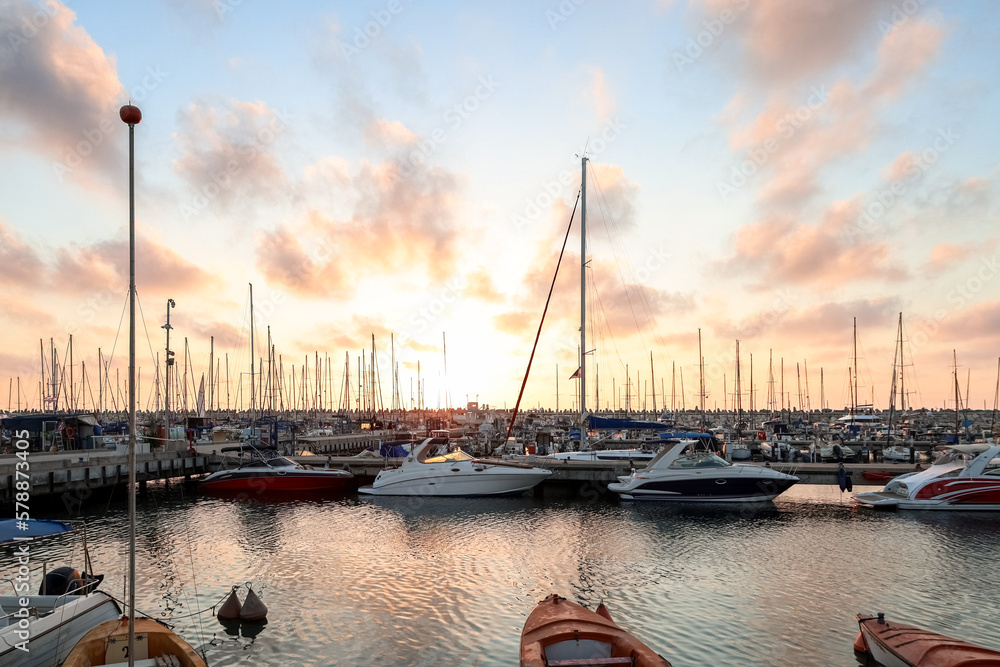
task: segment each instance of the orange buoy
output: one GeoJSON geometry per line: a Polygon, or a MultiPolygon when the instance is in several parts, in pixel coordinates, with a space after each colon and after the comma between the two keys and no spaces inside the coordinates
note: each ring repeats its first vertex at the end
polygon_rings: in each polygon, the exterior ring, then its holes
{"type": "Polygon", "coordinates": [[[860,653],[865,654],[869,653],[867,643],[862,632],[860,632],[854,642],[854,651],[860,653]]]}
{"type": "Polygon", "coordinates": [[[265,620],[267,615],[267,607],[253,591],[248,582],[248,592],[246,598],[239,616],[240,620],[246,622],[255,622],[265,620]]]}
{"type": "Polygon", "coordinates": [[[243,605],[241,603],[234,587],[226,601],[219,610],[216,617],[221,621],[226,621],[237,620],[240,618],[243,605]]]}

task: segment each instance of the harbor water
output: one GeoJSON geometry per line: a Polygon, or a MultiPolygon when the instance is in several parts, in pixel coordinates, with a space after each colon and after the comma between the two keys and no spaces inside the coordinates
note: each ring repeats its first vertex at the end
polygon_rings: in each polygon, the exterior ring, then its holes
{"type": "MultiPolygon", "coordinates": [[[[879,512],[856,507],[834,486],[797,486],[764,507],[629,505],[586,492],[546,498],[481,499],[340,497],[272,502],[209,497],[182,486],[152,486],[138,502],[137,607],[169,623],[195,647],[204,647],[212,667],[269,665],[516,666],[520,631],[534,604],[551,591],[593,607],[603,599],[615,620],[657,650],[676,667],[711,665],[858,665],[851,646],[857,631],[855,613],[885,612],[889,618],[1000,649],[1000,599],[995,590],[995,568],[1000,559],[1000,515],[975,513],[879,512]],[[250,582],[270,609],[267,625],[223,627],[207,609],[224,598],[232,586],[250,582]]],[[[106,575],[104,590],[123,598],[128,539],[125,504],[117,500],[86,505],[87,535],[95,571],[106,575]]],[[[32,544],[32,562],[83,567],[81,540],[62,535],[32,544]]],[[[5,577],[12,575],[12,547],[0,547],[5,577]]]]}

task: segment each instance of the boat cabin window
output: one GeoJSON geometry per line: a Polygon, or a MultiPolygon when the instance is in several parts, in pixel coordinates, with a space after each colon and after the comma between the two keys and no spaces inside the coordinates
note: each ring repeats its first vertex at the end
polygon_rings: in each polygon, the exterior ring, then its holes
{"type": "Polygon", "coordinates": [[[440,463],[464,461],[473,460],[474,457],[461,450],[457,450],[446,454],[425,459],[424,458],[423,463],[440,463]]]}
{"type": "Polygon", "coordinates": [[[710,452],[688,452],[680,456],[670,464],[670,468],[675,469],[705,468],[722,467],[732,466],[732,464],[710,452]]]}

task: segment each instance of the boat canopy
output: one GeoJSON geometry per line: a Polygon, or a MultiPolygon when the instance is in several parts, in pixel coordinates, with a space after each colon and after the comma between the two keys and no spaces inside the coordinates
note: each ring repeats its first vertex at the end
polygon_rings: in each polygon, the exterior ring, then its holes
{"type": "Polygon", "coordinates": [[[594,429],[623,429],[646,430],[663,430],[669,426],[661,422],[639,421],[628,419],[602,417],[591,415],[588,418],[588,427],[594,429]]]}

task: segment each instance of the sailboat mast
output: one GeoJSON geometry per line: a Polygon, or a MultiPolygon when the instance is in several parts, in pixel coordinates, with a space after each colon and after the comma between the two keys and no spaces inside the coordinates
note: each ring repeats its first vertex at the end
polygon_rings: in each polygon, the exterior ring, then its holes
{"type": "Polygon", "coordinates": [[[130,524],[129,543],[129,568],[128,591],[129,624],[128,645],[128,663],[131,667],[134,663],[135,632],[134,628],[135,608],[135,562],[136,516],[135,488],[136,480],[136,457],[135,372],[135,235],[134,159],[134,127],[141,119],[141,114],[138,108],[127,105],[120,109],[120,118],[129,125],[129,228],[130,262],[129,302],[130,320],[129,351],[129,449],[128,453],[129,471],[129,496],[128,511],[130,524]]]}
{"type": "Polygon", "coordinates": [[[581,428],[580,451],[585,451],[587,439],[586,408],[586,273],[586,258],[587,254],[586,237],[586,173],[588,158],[584,155],[581,159],[581,267],[580,276],[581,282],[580,301],[581,305],[580,310],[580,406],[581,428]]]}
{"type": "Polygon", "coordinates": [[[655,375],[653,363],[653,354],[651,350],[650,355],[651,386],[652,390],[652,402],[653,414],[657,413],[657,409],[655,387],[655,375]]]}
{"type": "MultiPolygon", "coordinates": [[[[990,426],[991,436],[995,437],[993,432],[996,422],[996,416],[1000,401],[1000,358],[998,358],[998,367],[996,388],[995,391],[994,406],[991,418],[991,428],[990,426]]],[[[20,406],[20,391],[19,393],[18,406],[20,406]]]]}
{"type": "Polygon", "coordinates": [[[250,402],[251,420],[251,437],[253,432],[253,420],[255,409],[255,369],[254,364],[255,360],[254,345],[254,321],[253,310],[252,283],[249,283],[249,290],[250,326],[250,351],[251,373],[250,384],[251,398],[250,402]]]}
{"type": "Polygon", "coordinates": [[[900,370],[900,379],[901,412],[905,412],[906,408],[906,397],[904,380],[905,376],[904,369],[904,361],[902,313],[899,314],[899,348],[900,370]]]}
{"type": "Polygon", "coordinates": [[[852,367],[853,373],[852,412],[852,425],[854,422],[854,418],[857,412],[858,390],[857,352],[857,335],[856,316],[853,319],[853,351],[852,355],[853,361],[852,367]]]}
{"type": "Polygon", "coordinates": [[[953,348],[954,380],[955,402],[955,431],[956,443],[960,442],[960,427],[959,404],[960,400],[959,389],[959,383],[957,373],[957,355],[955,350],[953,348]]]}
{"type": "Polygon", "coordinates": [[[701,426],[705,427],[705,410],[704,401],[705,397],[704,376],[703,372],[704,368],[702,352],[701,329],[698,329],[699,371],[699,407],[701,414],[701,426]]]}

